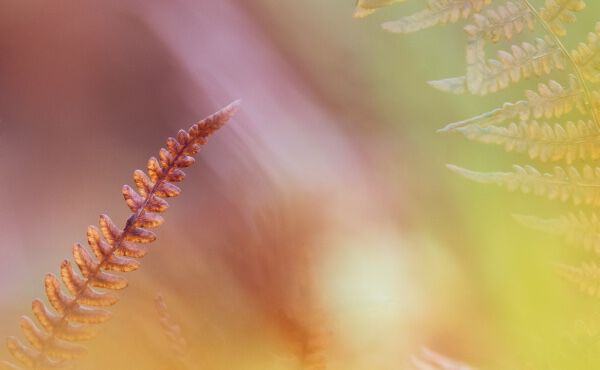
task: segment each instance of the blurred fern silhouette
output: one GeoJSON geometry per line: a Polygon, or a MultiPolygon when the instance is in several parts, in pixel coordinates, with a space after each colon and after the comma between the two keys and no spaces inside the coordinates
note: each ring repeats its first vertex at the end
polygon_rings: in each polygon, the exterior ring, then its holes
{"type": "MultiPolygon", "coordinates": [[[[89,339],[95,335],[96,325],[110,319],[110,311],[104,308],[117,303],[118,298],[107,290],[121,290],[129,284],[124,277],[113,273],[134,271],[140,267],[139,259],[148,253],[144,245],[155,240],[157,236],[148,228],[154,228],[164,223],[161,214],[167,210],[168,204],[164,198],[178,196],[182,190],[173,183],[184,181],[185,175],[182,169],[194,164],[194,158],[208,137],[225,124],[237,110],[239,102],[235,102],[185,130],[180,130],[175,138],[168,138],[165,148],[160,149],[159,158],[151,157],[147,163],[147,173],[135,170],[133,177],[137,191],[127,185],[123,186],[122,192],[126,203],[132,213],[127,219],[123,228],[118,227],[106,214],[100,216],[100,228],[91,225],[86,232],[90,251],[77,242],[72,248],[73,259],[79,271],[75,270],[71,261],[65,259],[60,266],[60,279],[52,273],[47,274],[44,280],[46,294],[51,308],[38,298],[32,302],[32,311],[40,326],[27,316],[21,317],[21,328],[28,345],[15,337],[9,337],[7,343],[9,351],[25,368],[38,370],[60,368],[68,361],[84,353],[86,348],[76,342],[89,339]],[[61,287],[61,279],[66,291],[61,287]]],[[[22,367],[3,361],[4,368],[19,369],[22,367]]]]}
{"type": "Polygon", "coordinates": [[[313,211],[318,207],[318,200],[303,191],[287,188],[285,193],[281,194],[275,189],[270,189],[269,200],[251,211],[248,216],[251,222],[238,224],[226,233],[230,239],[222,257],[254,304],[269,318],[270,324],[286,342],[298,368],[309,370],[323,370],[329,367],[328,355],[330,344],[331,318],[327,309],[323,304],[317,288],[315,254],[321,246],[315,238],[329,221],[326,214],[313,211]]]}
{"type": "Polygon", "coordinates": [[[172,369],[181,370],[191,369],[188,357],[188,345],[186,340],[182,333],[181,326],[175,321],[171,315],[164,299],[159,293],[155,298],[155,305],[159,318],[160,324],[171,349],[171,356],[175,364],[172,369]]]}
{"type": "Polygon", "coordinates": [[[421,352],[421,354],[417,356],[413,356],[412,361],[416,369],[421,370],[475,370],[475,369],[463,363],[458,362],[454,360],[437,353],[429,349],[425,348],[421,352]]]}

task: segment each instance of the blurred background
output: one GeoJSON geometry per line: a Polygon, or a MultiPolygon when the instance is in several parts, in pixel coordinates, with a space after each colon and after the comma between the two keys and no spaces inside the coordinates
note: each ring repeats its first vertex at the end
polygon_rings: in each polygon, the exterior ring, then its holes
{"type": "MultiPolygon", "coordinates": [[[[362,20],[353,19],[353,0],[227,0],[27,1],[1,0],[0,5],[0,243],[0,334],[17,335],[20,315],[29,313],[32,298],[43,296],[43,275],[57,270],[74,242],[84,242],[86,227],[105,211],[122,226],[128,214],[119,190],[169,136],[236,99],[243,99],[242,109],[232,122],[212,139],[189,172],[180,198],[174,199],[141,270],[128,276],[130,284],[97,338],[88,342],[89,354],[76,362],[79,369],[238,369],[249,370],[324,369],[367,370],[410,369],[410,356],[424,346],[487,369],[592,369],[599,341],[594,302],[557,278],[552,265],[573,257],[561,242],[516,225],[512,213],[560,215],[560,206],[465,181],[444,168],[449,162],[480,170],[504,170],[527,159],[434,132],[447,123],[470,117],[522,96],[519,91],[483,98],[452,96],[433,90],[425,81],[458,75],[464,71],[464,36],[460,25],[436,28],[405,38],[383,32],[379,24],[424,6],[410,1],[362,20]],[[169,346],[153,299],[160,293],[188,345],[183,356],[169,346]]],[[[592,3],[573,31],[580,39],[592,26],[600,4],[592,3]]]]}

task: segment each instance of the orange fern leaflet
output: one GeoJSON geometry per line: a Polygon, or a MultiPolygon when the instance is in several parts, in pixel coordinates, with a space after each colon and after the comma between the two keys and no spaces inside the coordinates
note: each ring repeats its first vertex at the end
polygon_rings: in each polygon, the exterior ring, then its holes
{"type": "MultiPolygon", "coordinates": [[[[100,216],[100,228],[89,226],[87,233],[88,244],[92,252],[77,242],[73,248],[73,259],[80,272],[75,271],[71,261],[65,259],[60,266],[60,279],[52,273],[47,274],[44,281],[46,294],[52,309],[38,299],[33,301],[32,310],[40,326],[27,316],[22,316],[21,325],[23,333],[29,344],[25,344],[15,337],[9,337],[7,344],[10,352],[25,368],[38,370],[59,368],[67,361],[85,352],[85,348],[76,342],[94,337],[95,329],[92,325],[104,322],[110,318],[110,312],[104,308],[117,302],[118,298],[106,290],[120,290],[128,285],[127,279],[113,272],[129,272],[140,268],[139,259],[148,252],[143,245],[155,241],[156,235],[149,230],[164,223],[161,214],[167,210],[168,204],[164,198],[178,196],[182,190],[173,183],[182,181],[186,176],[182,169],[193,165],[195,156],[209,136],[224,125],[237,110],[239,102],[235,102],[185,130],[180,130],[175,138],[167,138],[166,148],[161,148],[158,158],[152,156],[147,163],[147,173],[137,169],[133,176],[136,190],[127,185],[123,186],[123,196],[132,213],[127,220],[124,227],[120,228],[105,214],[100,216]],[[67,293],[62,289],[60,280],[64,283],[67,293]]],[[[4,368],[16,369],[20,367],[5,361],[4,368]]]]}

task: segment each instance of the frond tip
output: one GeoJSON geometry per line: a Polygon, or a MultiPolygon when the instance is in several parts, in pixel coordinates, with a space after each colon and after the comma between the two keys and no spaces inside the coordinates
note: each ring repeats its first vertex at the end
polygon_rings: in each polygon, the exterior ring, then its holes
{"type": "MultiPolygon", "coordinates": [[[[235,102],[194,125],[187,130],[180,130],[175,138],[167,138],[166,148],[160,149],[159,158],[151,157],[148,163],[146,172],[135,170],[134,175],[135,190],[127,185],[123,187],[123,196],[131,212],[123,227],[119,227],[106,215],[100,215],[99,228],[90,225],[87,234],[89,249],[76,242],[72,249],[73,263],[65,259],[61,265],[60,278],[50,273],[44,278],[45,290],[50,307],[39,299],[33,300],[32,309],[38,323],[26,316],[21,319],[21,328],[28,345],[11,336],[6,343],[9,351],[25,368],[37,370],[59,368],[63,362],[85,353],[85,348],[75,342],[93,337],[95,333],[93,326],[109,319],[111,314],[106,308],[116,303],[118,298],[106,290],[118,290],[127,287],[127,279],[115,273],[134,271],[140,267],[139,259],[147,253],[142,245],[155,241],[156,235],[147,228],[158,227],[162,222],[162,217],[158,214],[166,211],[168,204],[164,198],[178,196],[181,190],[172,183],[183,181],[185,174],[182,169],[194,164],[194,157],[210,135],[223,126],[237,110],[239,102],[235,102]]],[[[3,364],[9,368],[18,366],[3,364]]]]}

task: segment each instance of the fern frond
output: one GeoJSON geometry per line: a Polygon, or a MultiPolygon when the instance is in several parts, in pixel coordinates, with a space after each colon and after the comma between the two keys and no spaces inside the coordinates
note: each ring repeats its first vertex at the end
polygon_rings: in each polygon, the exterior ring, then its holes
{"type": "Polygon", "coordinates": [[[330,334],[327,329],[324,313],[317,310],[310,315],[313,316],[305,329],[302,346],[301,361],[303,370],[326,370],[328,366],[327,349],[329,346],[330,338],[330,334]]]}
{"type": "Polygon", "coordinates": [[[466,69],[465,82],[466,89],[470,94],[477,95],[479,90],[481,91],[484,83],[484,79],[486,72],[486,56],[484,48],[485,43],[483,38],[479,37],[470,37],[467,42],[466,57],[466,61],[467,65],[466,69]]]}
{"type": "Polygon", "coordinates": [[[506,127],[498,126],[481,127],[476,125],[472,125],[459,128],[455,130],[469,139],[489,144],[502,145],[507,152],[527,153],[531,159],[539,159],[544,162],[564,160],[568,165],[577,160],[595,160],[600,158],[600,131],[593,121],[579,121],[575,123],[570,121],[563,125],[543,123],[534,120],[514,122],[506,127]]]}
{"type": "Polygon", "coordinates": [[[209,136],[225,124],[237,110],[237,103],[233,103],[215,114],[195,124],[188,131],[180,130],[176,137],[167,139],[166,148],[160,149],[159,158],[151,157],[148,162],[147,173],[136,169],[133,176],[137,191],[127,185],[123,186],[123,195],[131,213],[123,228],[118,227],[107,215],[100,215],[99,229],[90,225],[87,235],[90,250],[77,243],[72,247],[73,259],[78,268],[77,273],[69,260],[62,261],[60,276],[66,290],[62,287],[59,278],[52,274],[47,274],[44,281],[46,294],[51,308],[38,299],[33,301],[32,310],[39,324],[27,317],[22,318],[21,327],[28,344],[23,344],[18,338],[10,337],[7,342],[10,353],[28,369],[50,369],[58,367],[65,361],[82,354],[85,348],[75,342],[92,337],[95,332],[89,328],[110,319],[110,312],[104,308],[115,304],[118,299],[106,291],[124,289],[128,283],[124,277],[113,273],[135,271],[140,265],[138,259],[147,252],[142,247],[135,245],[150,243],[156,239],[155,234],[147,229],[160,225],[163,219],[158,213],[165,212],[169,205],[164,198],[177,196],[181,190],[173,183],[182,181],[185,176],[183,169],[194,164],[194,157],[209,136]]]}
{"type": "Polygon", "coordinates": [[[532,118],[536,119],[545,118],[560,118],[564,115],[571,112],[575,108],[582,113],[587,113],[586,101],[584,91],[580,86],[578,80],[575,76],[571,75],[568,86],[564,86],[552,79],[547,83],[539,83],[537,91],[527,90],[525,93],[527,99],[513,103],[505,103],[502,107],[465,120],[451,123],[438,131],[441,132],[450,132],[462,127],[473,125],[483,127],[500,124],[505,121],[517,118],[524,121],[532,118]]]}
{"type": "Polygon", "coordinates": [[[501,5],[494,9],[489,9],[481,13],[473,14],[473,23],[467,25],[464,29],[468,36],[466,54],[466,60],[467,66],[466,70],[465,83],[469,93],[476,95],[483,91],[484,82],[487,72],[488,72],[484,47],[486,41],[497,42],[512,39],[515,35],[519,34],[526,28],[533,30],[535,26],[535,16],[526,5],[520,2],[507,1],[505,5],[501,5]]]}
{"type": "Polygon", "coordinates": [[[600,297],[600,268],[593,262],[588,263],[584,263],[579,267],[561,264],[557,266],[558,271],[561,277],[562,277],[567,281],[577,286],[582,292],[591,297],[600,297]]]}
{"type": "Polygon", "coordinates": [[[600,82],[600,22],[597,22],[595,28],[595,32],[590,32],[585,43],[580,43],[576,49],[571,52],[571,55],[574,61],[580,69],[585,79],[593,83],[597,83],[600,82]]]}
{"type": "Polygon", "coordinates": [[[595,212],[590,215],[580,211],[578,214],[570,213],[564,216],[556,218],[545,219],[534,216],[514,215],[515,219],[522,224],[530,228],[550,234],[560,236],[569,244],[579,244],[587,251],[592,251],[600,256],[600,220],[595,212]]]}
{"type": "MultiPolygon", "coordinates": [[[[502,50],[498,51],[496,59],[490,59],[483,65],[481,80],[469,92],[479,95],[486,95],[506,88],[522,80],[534,76],[538,77],[549,74],[555,70],[563,70],[566,64],[565,57],[561,50],[556,46],[550,37],[536,39],[534,44],[524,42],[520,45],[512,45],[510,52],[502,50]]],[[[466,76],[441,80],[430,81],[429,84],[441,91],[459,94],[466,92],[466,76]]]]}
{"type": "Polygon", "coordinates": [[[412,15],[406,16],[394,21],[384,23],[382,27],[388,31],[395,33],[400,33],[404,34],[418,31],[438,25],[443,25],[451,23],[455,23],[462,19],[467,19],[473,15],[480,12],[486,6],[491,4],[492,0],[430,0],[427,8],[412,15]]]}
{"type": "Polygon", "coordinates": [[[406,1],[404,0],[358,0],[355,7],[354,16],[356,18],[363,18],[375,12],[377,9],[392,5],[398,3],[406,1]]]}
{"type": "Polygon", "coordinates": [[[420,356],[413,356],[412,361],[415,367],[419,370],[475,370],[475,369],[463,363],[454,360],[433,351],[427,348],[423,348],[420,356]]]}
{"type": "Polygon", "coordinates": [[[476,172],[452,165],[448,165],[449,169],[467,178],[480,183],[489,184],[494,184],[505,187],[510,191],[519,190],[526,194],[532,194],[545,197],[551,200],[559,200],[564,202],[570,200],[576,205],[582,204],[600,206],[600,167],[594,168],[586,164],[581,171],[571,166],[565,168],[555,167],[553,173],[542,173],[532,166],[513,166],[514,172],[476,172]]]}
{"type": "Polygon", "coordinates": [[[186,356],[188,352],[188,344],[182,333],[181,327],[173,318],[170,313],[162,295],[158,294],[155,298],[155,305],[159,318],[160,324],[172,351],[174,361],[178,364],[178,370],[189,369],[186,356]]]}
{"type": "Polygon", "coordinates": [[[571,74],[569,82],[569,86],[566,87],[553,80],[546,84],[542,83],[538,85],[538,91],[527,90],[526,95],[532,116],[538,118],[544,117],[549,118],[560,118],[565,114],[571,112],[575,106],[582,114],[586,112],[585,94],[576,77],[571,74]]]}
{"type": "Polygon", "coordinates": [[[545,0],[545,6],[540,11],[540,17],[548,24],[555,35],[564,36],[566,33],[565,23],[574,23],[576,19],[575,13],[582,10],[587,6],[583,0],[545,0]]]}
{"type": "Polygon", "coordinates": [[[470,38],[494,42],[507,41],[519,34],[525,29],[533,30],[535,27],[535,17],[527,7],[519,1],[508,1],[494,9],[488,9],[480,13],[473,14],[473,23],[465,26],[465,31],[470,38]]]}

